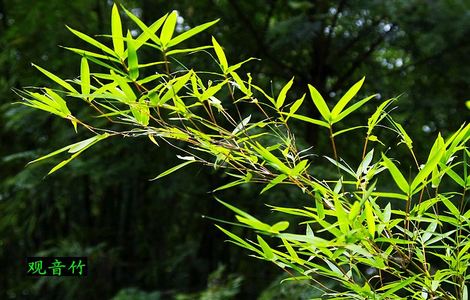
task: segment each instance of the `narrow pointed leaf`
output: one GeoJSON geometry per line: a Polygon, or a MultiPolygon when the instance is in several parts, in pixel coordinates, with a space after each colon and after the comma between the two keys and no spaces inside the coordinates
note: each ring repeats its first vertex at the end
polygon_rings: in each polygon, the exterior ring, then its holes
{"type": "Polygon", "coordinates": [[[221,66],[223,72],[226,73],[226,72],[228,68],[228,63],[224,52],[222,48],[213,36],[212,39],[212,43],[217,57],[221,66]]]}
{"type": "Polygon", "coordinates": [[[83,40],[92,45],[98,48],[112,56],[119,58],[113,50],[101,43],[87,35],[71,28],[67,26],[68,29],[74,34],[83,40]]]}
{"type": "Polygon", "coordinates": [[[167,18],[168,14],[166,14],[152,24],[151,26],[147,27],[139,18],[123,7],[124,11],[133,22],[143,31],[141,35],[137,37],[135,46],[136,50],[138,49],[146,42],[150,39],[158,46],[160,47],[162,44],[160,39],[155,33],[163,24],[167,18]]]}
{"type": "Polygon", "coordinates": [[[111,22],[111,26],[112,38],[114,49],[117,55],[122,58],[124,53],[124,41],[123,37],[121,20],[117,5],[115,4],[114,4],[112,9],[111,22]]]}
{"type": "Polygon", "coordinates": [[[292,78],[282,89],[279,94],[275,105],[278,109],[284,104],[286,97],[287,93],[293,84],[294,78],[293,76],[292,78]]]}
{"type": "Polygon", "coordinates": [[[308,86],[309,88],[311,97],[314,103],[314,104],[319,111],[325,121],[329,122],[331,117],[331,114],[329,109],[325,101],[321,95],[316,89],[316,88],[309,84],[308,86]]]}
{"type": "Polygon", "coordinates": [[[86,58],[84,57],[82,57],[81,62],[81,71],[80,75],[81,87],[82,94],[86,95],[90,94],[90,74],[88,62],[86,58]]]}
{"type": "Polygon", "coordinates": [[[168,44],[172,37],[174,32],[177,19],[177,13],[178,12],[174,11],[173,12],[169,14],[164,24],[163,25],[160,37],[160,40],[164,49],[168,48],[168,44]]]}
{"type": "Polygon", "coordinates": [[[382,153],[382,157],[384,161],[384,164],[387,168],[392,176],[392,177],[397,185],[404,193],[408,194],[410,191],[410,187],[408,183],[402,174],[393,162],[389,159],[383,154],[382,153]]]}
{"type": "Polygon", "coordinates": [[[69,91],[73,93],[78,93],[78,91],[72,86],[64,80],[60,78],[52,73],[38,66],[39,65],[32,64],[32,65],[44,74],[57,83],[69,91]]]}
{"type": "Polygon", "coordinates": [[[373,211],[369,201],[365,201],[364,205],[365,205],[364,211],[366,216],[367,228],[369,233],[373,238],[376,230],[376,228],[375,221],[373,211]]]}
{"type": "Polygon", "coordinates": [[[134,81],[138,78],[139,74],[139,70],[138,57],[136,51],[135,42],[132,37],[130,33],[131,32],[128,32],[127,37],[128,57],[128,63],[129,75],[130,79],[134,81]]]}
{"type": "Polygon", "coordinates": [[[350,101],[357,93],[360,89],[365,79],[365,77],[363,77],[363,78],[352,86],[338,102],[333,109],[331,113],[333,118],[335,118],[342,112],[345,107],[350,101]]]}
{"type": "Polygon", "coordinates": [[[377,95],[372,95],[370,96],[365,98],[355,103],[346,109],[336,117],[333,120],[334,123],[338,122],[353,112],[359,108],[364,104],[376,96],[377,95]]]}
{"type": "Polygon", "coordinates": [[[174,46],[195,35],[205,30],[218,22],[221,19],[219,19],[199,25],[175,37],[169,41],[168,45],[166,46],[170,47],[174,46]]]}
{"type": "Polygon", "coordinates": [[[264,254],[264,257],[268,260],[274,260],[275,257],[273,252],[269,245],[267,244],[261,236],[257,235],[257,239],[260,246],[264,254]]]}
{"type": "Polygon", "coordinates": [[[160,174],[151,180],[151,181],[159,179],[172,173],[192,163],[197,162],[193,160],[189,161],[186,161],[165,171],[160,174]]]}

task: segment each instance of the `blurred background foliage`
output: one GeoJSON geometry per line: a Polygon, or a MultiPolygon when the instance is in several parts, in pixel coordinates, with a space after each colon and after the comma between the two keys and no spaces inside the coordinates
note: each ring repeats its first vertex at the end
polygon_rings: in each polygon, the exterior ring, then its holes
{"type": "MultiPolygon", "coordinates": [[[[281,270],[250,257],[242,249],[223,242],[226,238],[204,216],[230,220],[232,214],[215,201],[209,191],[228,182],[221,172],[193,167],[153,183],[149,179],[176,164],[174,152],[169,146],[156,148],[147,140],[114,140],[99,144],[92,154],[88,153],[52,176],[44,178],[53,162],[24,167],[31,160],[83,137],[62,121],[13,103],[19,100],[11,88],[46,85],[47,79],[29,65],[33,62],[65,77],[74,78],[79,72],[79,57],[57,46],[84,47],[63,25],[91,34],[109,34],[109,19],[112,1],[96,0],[0,0],[0,266],[0,299],[307,299],[318,295],[309,286],[291,282],[279,286],[281,270]],[[90,276],[83,279],[34,279],[25,276],[24,257],[35,255],[63,256],[68,255],[89,256],[90,276]]],[[[308,83],[313,84],[330,103],[363,75],[367,76],[362,94],[379,93],[382,99],[401,95],[394,114],[413,137],[418,154],[429,148],[431,139],[439,130],[445,134],[457,129],[470,116],[464,102],[469,98],[470,4],[466,0],[340,1],[262,0],[239,1],[217,0],[184,1],[143,0],[120,2],[149,24],[171,9],[179,12],[179,31],[220,17],[218,24],[186,44],[196,46],[209,43],[212,34],[223,46],[231,63],[254,57],[261,59],[249,63],[244,67],[264,89],[277,91],[294,75],[296,79],[291,101],[302,95],[308,83]]],[[[258,216],[265,203],[290,205],[306,199],[286,188],[278,188],[259,197],[259,186],[242,186],[223,192],[220,197],[258,216]]],[[[297,127],[297,142],[305,148],[329,149],[328,141],[319,138],[318,127],[297,127]]],[[[211,69],[215,66],[213,59],[205,54],[182,56],[185,64],[211,69]]],[[[340,136],[338,140],[341,154],[346,160],[360,149],[361,145],[340,136]]],[[[375,106],[371,105],[349,121],[354,124],[364,123],[375,106]]],[[[317,118],[319,112],[312,110],[303,112],[317,118]]],[[[395,136],[385,143],[398,143],[395,136]]]]}

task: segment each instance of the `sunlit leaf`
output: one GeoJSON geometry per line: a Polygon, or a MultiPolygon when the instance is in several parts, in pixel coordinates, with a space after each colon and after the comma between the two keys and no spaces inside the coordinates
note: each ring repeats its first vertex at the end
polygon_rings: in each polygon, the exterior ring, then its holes
{"type": "Polygon", "coordinates": [[[212,37],[212,42],[216,55],[218,59],[223,72],[226,73],[228,68],[228,64],[224,51],[214,37],[212,37]]]}
{"type": "Polygon", "coordinates": [[[342,112],[344,108],[349,102],[357,93],[360,89],[365,79],[365,77],[363,77],[363,78],[352,86],[338,102],[335,106],[331,112],[332,118],[334,119],[342,112]]]}
{"type": "Polygon", "coordinates": [[[57,83],[69,91],[73,93],[77,93],[79,92],[68,83],[64,80],[55,75],[48,71],[34,64],[32,64],[32,65],[44,74],[57,83]]]}
{"type": "Polygon", "coordinates": [[[168,175],[190,164],[195,162],[197,161],[191,160],[190,161],[186,161],[163,172],[151,180],[156,180],[168,175]]]}
{"type": "Polygon", "coordinates": [[[124,53],[124,42],[122,28],[121,20],[117,5],[115,3],[112,8],[111,23],[112,40],[113,42],[114,50],[118,56],[122,58],[124,53]]]}
{"type": "Polygon", "coordinates": [[[294,78],[293,76],[292,78],[282,89],[279,94],[275,104],[276,108],[278,108],[278,109],[283,105],[286,98],[287,93],[293,84],[294,78]]]}
{"type": "Polygon", "coordinates": [[[389,171],[398,187],[405,193],[408,194],[410,191],[410,186],[409,186],[407,181],[399,170],[391,160],[387,158],[383,153],[382,156],[385,165],[389,171]]]}
{"type": "Polygon", "coordinates": [[[264,254],[264,257],[268,260],[274,260],[275,257],[273,252],[269,245],[267,244],[261,236],[257,235],[257,239],[260,246],[264,254]]]}
{"type": "Polygon", "coordinates": [[[68,29],[74,34],[83,40],[92,45],[98,48],[104,52],[107,53],[112,56],[115,57],[119,58],[115,52],[111,49],[103,44],[99,42],[87,35],[71,28],[67,26],[68,29]]]}
{"type": "Polygon", "coordinates": [[[190,30],[186,31],[175,37],[169,41],[167,47],[171,47],[176,45],[193,36],[205,30],[218,22],[221,19],[216,19],[216,20],[202,24],[190,29],[190,30]]]}
{"type": "Polygon", "coordinates": [[[168,47],[168,43],[169,43],[173,35],[175,28],[177,19],[177,15],[178,16],[176,11],[173,11],[173,12],[169,14],[164,24],[163,25],[162,30],[160,36],[160,40],[164,49],[168,47]]]}
{"type": "Polygon", "coordinates": [[[136,51],[135,42],[132,37],[129,31],[127,35],[128,56],[128,62],[129,76],[133,81],[137,80],[137,79],[139,75],[139,70],[138,57],[136,51]]]}
{"type": "Polygon", "coordinates": [[[329,109],[325,101],[321,95],[316,89],[316,88],[309,84],[308,86],[309,88],[311,97],[315,105],[319,111],[323,118],[323,119],[329,123],[331,118],[331,114],[329,109]]]}
{"type": "Polygon", "coordinates": [[[81,70],[80,74],[81,88],[82,94],[86,95],[90,94],[90,75],[89,66],[86,58],[84,57],[82,57],[81,62],[81,70]]]}

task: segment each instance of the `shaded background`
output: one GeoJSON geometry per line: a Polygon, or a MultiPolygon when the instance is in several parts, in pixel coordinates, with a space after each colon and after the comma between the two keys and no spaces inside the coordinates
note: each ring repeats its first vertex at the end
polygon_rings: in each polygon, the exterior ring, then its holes
{"type": "MultiPolygon", "coordinates": [[[[51,84],[29,64],[33,62],[67,78],[73,78],[79,74],[79,57],[57,46],[86,47],[65,28],[64,24],[91,35],[110,32],[109,19],[112,2],[100,0],[0,0],[0,299],[258,299],[306,299],[314,293],[303,284],[278,285],[282,271],[269,264],[247,256],[246,252],[231,244],[224,242],[225,238],[204,215],[231,220],[233,215],[215,201],[209,191],[228,182],[220,171],[191,167],[156,182],[147,181],[177,163],[173,149],[164,146],[156,148],[147,140],[129,140],[115,139],[102,143],[52,176],[43,178],[55,161],[50,161],[25,168],[26,162],[87,136],[75,134],[69,125],[48,115],[11,103],[19,100],[10,89],[51,84]],[[73,278],[32,279],[25,276],[23,258],[35,255],[73,255],[89,257],[90,275],[85,279],[73,278]]],[[[379,92],[381,100],[401,95],[394,113],[414,139],[417,152],[427,149],[437,132],[448,133],[457,129],[470,115],[464,104],[469,97],[470,7],[469,1],[350,1],[250,0],[152,1],[120,1],[148,24],[175,8],[179,12],[181,29],[219,18],[221,22],[189,42],[186,46],[208,44],[213,34],[223,46],[231,64],[253,56],[262,60],[249,62],[244,68],[264,88],[276,91],[294,75],[296,79],[289,101],[293,101],[304,93],[309,82],[331,103],[365,74],[366,81],[360,96],[379,92]]],[[[243,186],[218,195],[257,215],[272,218],[263,203],[302,205],[307,200],[295,192],[280,188],[260,198],[258,186],[243,186]]],[[[329,146],[316,127],[297,127],[297,142],[304,147],[312,146],[320,153],[329,146]]],[[[356,156],[362,145],[351,143],[351,136],[338,139],[341,156],[347,159],[356,156]]],[[[181,59],[201,69],[215,65],[208,55],[190,55],[181,59]]],[[[376,106],[376,102],[359,112],[347,125],[363,123],[376,106]]],[[[305,104],[304,113],[316,118],[319,112],[305,104]]],[[[154,53],[142,53],[151,59],[154,53]]]]}

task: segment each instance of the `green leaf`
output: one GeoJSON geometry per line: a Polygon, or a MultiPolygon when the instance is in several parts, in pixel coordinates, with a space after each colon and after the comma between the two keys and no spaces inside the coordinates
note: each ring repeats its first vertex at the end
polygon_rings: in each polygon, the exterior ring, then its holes
{"type": "Polygon", "coordinates": [[[181,168],[185,167],[185,166],[190,164],[196,162],[196,160],[188,160],[190,161],[186,161],[165,171],[160,174],[151,180],[151,181],[159,179],[172,173],[180,169],[181,168]]]}
{"type": "Polygon", "coordinates": [[[282,114],[287,115],[290,117],[304,121],[310,123],[324,127],[329,128],[329,127],[328,123],[320,120],[315,119],[301,115],[288,113],[281,112],[282,114]]]}
{"type": "Polygon", "coordinates": [[[218,22],[221,19],[219,19],[199,25],[187,31],[182,33],[169,41],[168,45],[167,46],[168,48],[174,46],[195,35],[205,30],[218,22]]]}
{"type": "Polygon", "coordinates": [[[139,69],[138,58],[135,45],[135,42],[132,37],[129,31],[127,34],[128,60],[128,64],[129,74],[130,79],[134,81],[138,79],[139,73],[139,69]]]}
{"type": "Polygon", "coordinates": [[[289,222],[287,221],[281,221],[271,226],[270,231],[278,233],[287,230],[289,226],[289,222]]]}
{"type": "Polygon", "coordinates": [[[323,118],[323,119],[329,123],[331,118],[331,114],[329,109],[325,101],[319,92],[313,86],[309,84],[308,86],[310,91],[310,94],[315,106],[316,106],[323,118]]]}
{"type": "Polygon", "coordinates": [[[290,174],[291,172],[290,168],[285,165],[282,161],[270,152],[260,144],[256,141],[256,146],[252,145],[256,152],[257,152],[275,168],[282,172],[286,174],[290,174]]]}
{"type": "Polygon", "coordinates": [[[162,25],[167,18],[168,14],[166,14],[162,17],[153,23],[151,26],[147,27],[139,18],[134,15],[129,11],[123,7],[125,12],[134,23],[138,25],[141,30],[143,31],[141,35],[136,39],[135,50],[139,49],[148,39],[151,39],[157,46],[161,46],[162,44],[161,40],[155,33],[162,25]]]}
{"type": "Polygon", "coordinates": [[[66,26],[71,32],[86,42],[100,49],[104,52],[105,52],[114,57],[119,58],[113,50],[101,43],[92,38],[85,34],[66,26]]]}
{"type": "Polygon", "coordinates": [[[340,229],[340,230],[343,234],[347,234],[349,230],[349,220],[346,211],[345,211],[341,202],[338,197],[334,196],[334,206],[340,229]]]}
{"type": "Polygon", "coordinates": [[[461,215],[460,210],[446,197],[441,194],[440,193],[439,198],[449,210],[449,211],[452,215],[456,217],[461,215]]]}
{"type": "Polygon", "coordinates": [[[332,122],[334,123],[338,122],[356,110],[371,99],[377,95],[372,95],[370,96],[365,98],[352,105],[345,110],[336,117],[335,118],[334,117],[332,122]]]}
{"type": "Polygon", "coordinates": [[[252,57],[249,58],[239,63],[233,65],[228,68],[226,73],[230,73],[236,71],[238,69],[244,64],[249,61],[254,60],[260,60],[252,57]]]}
{"type": "Polygon", "coordinates": [[[263,253],[257,249],[242,239],[236,235],[225,229],[217,225],[214,225],[218,228],[233,240],[240,246],[250,250],[256,252],[261,255],[263,253]]]}
{"type": "Polygon", "coordinates": [[[405,280],[396,281],[392,283],[386,285],[376,290],[379,291],[384,291],[386,292],[382,295],[383,299],[393,295],[395,292],[400,290],[414,282],[418,275],[409,278],[405,280]]]}
{"type": "Polygon", "coordinates": [[[228,63],[224,52],[222,48],[213,36],[212,38],[212,42],[215,52],[220,64],[222,71],[226,74],[228,67],[228,63]]]}
{"type": "Polygon", "coordinates": [[[408,195],[410,192],[410,187],[408,183],[402,174],[392,161],[389,159],[382,153],[382,157],[384,161],[384,164],[387,168],[391,174],[395,182],[402,191],[408,195]]]}
{"type": "Polygon", "coordinates": [[[67,50],[71,51],[80,55],[84,57],[92,57],[101,59],[108,60],[118,63],[120,63],[120,61],[114,57],[107,55],[100,54],[89,51],[88,51],[81,49],[69,47],[65,47],[59,46],[67,50]]]}
{"type": "Polygon", "coordinates": [[[257,239],[260,246],[264,254],[264,258],[265,258],[268,260],[274,260],[275,258],[274,253],[273,253],[271,248],[270,247],[264,240],[261,236],[257,235],[257,239]]]}
{"type": "Polygon", "coordinates": [[[292,78],[282,89],[279,94],[275,104],[276,108],[278,108],[278,109],[284,104],[286,97],[287,93],[293,84],[294,78],[293,76],[292,78]]]}
{"type": "Polygon", "coordinates": [[[357,93],[360,89],[365,79],[365,77],[363,77],[363,78],[352,86],[338,102],[333,109],[331,113],[333,119],[335,118],[342,112],[344,108],[349,102],[357,93]]]}
{"type": "Polygon", "coordinates": [[[443,138],[439,134],[431,150],[427,161],[425,165],[418,173],[411,185],[411,190],[413,194],[421,190],[416,188],[426,180],[426,179],[437,166],[445,152],[445,147],[443,138]]]}
{"type": "Polygon", "coordinates": [[[266,185],[260,193],[261,194],[270,189],[278,184],[283,182],[288,176],[285,174],[281,174],[277,176],[266,185]]]}
{"type": "Polygon", "coordinates": [[[84,57],[82,57],[81,62],[81,71],[80,75],[81,87],[82,94],[86,95],[90,94],[90,75],[89,66],[86,58],[84,57]]]}
{"type": "Polygon", "coordinates": [[[369,202],[369,201],[366,200],[364,204],[365,206],[364,211],[366,216],[367,228],[369,233],[373,238],[376,231],[375,219],[374,216],[372,208],[369,202]]]}
{"type": "Polygon", "coordinates": [[[348,217],[350,221],[354,221],[359,214],[361,209],[361,206],[359,201],[355,201],[351,207],[349,212],[349,216],[348,217]]]}
{"type": "Polygon", "coordinates": [[[113,43],[114,49],[117,55],[121,58],[123,57],[124,51],[124,41],[123,37],[121,20],[117,5],[115,4],[114,4],[112,9],[111,22],[112,41],[113,43]]]}
{"type": "Polygon", "coordinates": [[[399,132],[401,137],[402,137],[402,142],[404,142],[410,150],[413,148],[412,143],[413,143],[412,140],[406,132],[402,126],[402,125],[392,120],[393,123],[399,132]]]}
{"type": "Polygon", "coordinates": [[[304,264],[303,260],[302,260],[298,257],[297,253],[286,239],[282,238],[282,241],[286,249],[291,257],[291,260],[294,262],[298,263],[302,265],[304,264]]]}
{"type": "Polygon", "coordinates": [[[162,105],[172,98],[176,96],[178,92],[180,91],[189,80],[194,73],[191,69],[189,72],[188,72],[184,75],[174,79],[174,83],[170,83],[167,85],[168,91],[155,103],[150,103],[153,105],[162,105]]]}
{"type": "Polygon", "coordinates": [[[323,202],[323,200],[321,196],[320,192],[316,191],[315,194],[315,203],[317,211],[318,216],[321,220],[324,219],[325,215],[324,207],[323,202]]]}
{"type": "MultiPolygon", "coordinates": [[[[116,74],[112,71],[111,70],[111,75],[113,78],[118,84],[125,96],[125,98],[122,98],[123,102],[127,103],[128,104],[135,102],[137,98],[135,94],[132,89],[127,82],[126,79],[116,74]]],[[[110,91],[115,92],[115,89],[110,91]]]]}
{"type": "Polygon", "coordinates": [[[179,49],[171,50],[167,52],[166,53],[167,56],[169,56],[177,54],[192,52],[195,52],[211,48],[214,48],[211,46],[203,46],[199,47],[191,48],[179,49]]]}
{"type": "Polygon", "coordinates": [[[61,168],[67,164],[75,158],[85,150],[98,142],[108,137],[109,136],[108,132],[103,134],[94,136],[90,138],[80,142],[69,145],[53,152],[47,155],[43,156],[28,163],[31,164],[51,157],[68,150],[68,152],[74,154],[70,158],[61,162],[51,169],[48,173],[48,176],[61,168]]]}
{"type": "Polygon", "coordinates": [[[78,91],[74,88],[68,83],[64,80],[55,75],[48,71],[38,66],[39,65],[32,64],[32,65],[44,74],[57,83],[66,89],[73,93],[77,93],[78,95],[78,91]]]}
{"type": "Polygon", "coordinates": [[[286,121],[299,109],[303,102],[306,94],[302,94],[304,95],[299,99],[297,100],[290,106],[288,116],[287,114],[286,121]]]}
{"type": "Polygon", "coordinates": [[[163,49],[166,49],[172,37],[174,32],[177,19],[177,12],[173,10],[168,16],[164,24],[163,25],[162,30],[160,36],[160,40],[162,44],[163,49]]]}

